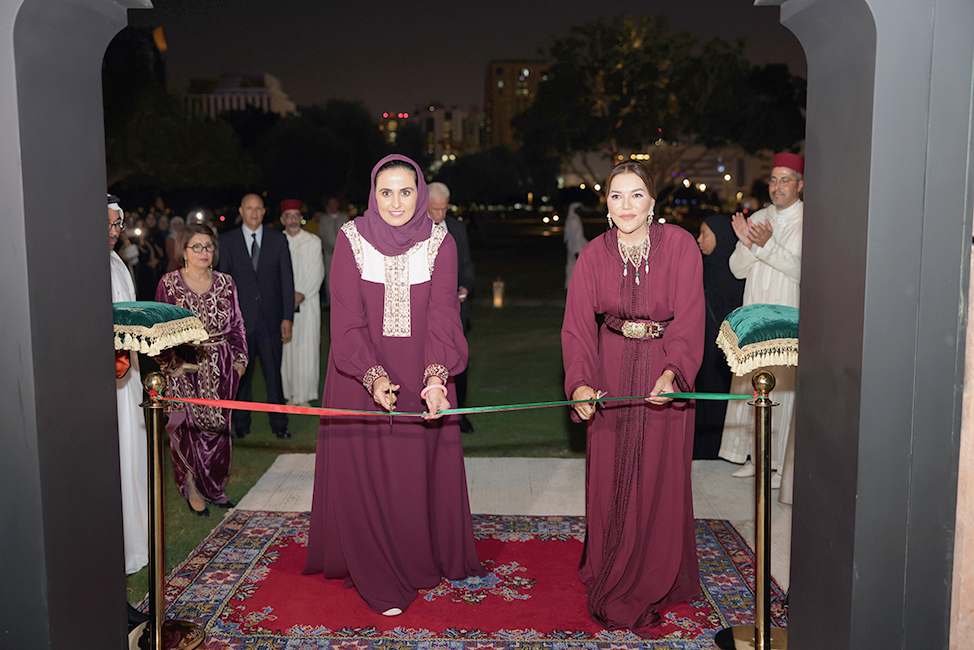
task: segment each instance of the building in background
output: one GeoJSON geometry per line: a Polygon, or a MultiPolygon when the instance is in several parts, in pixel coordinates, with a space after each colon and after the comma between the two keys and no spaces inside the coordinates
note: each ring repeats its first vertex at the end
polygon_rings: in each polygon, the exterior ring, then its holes
{"type": "MultiPolygon", "coordinates": [[[[644,162],[654,174],[660,161],[652,158],[670,156],[673,162],[663,166],[670,171],[661,178],[656,178],[659,192],[670,184],[691,188],[711,196],[715,195],[729,209],[737,205],[751,209],[762,207],[755,194],[755,184],[765,184],[770,175],[773,152],[767,150],[751,156],[736,144],[709,150],[702,145],[686,146],[665,144],[653,146],[643,152],[623,150],[616,161],[610,161],[598,153],[578,154],[572,159],[564,161],[558,179],[559,187],[576,187],[585,188],[605,178],[614,165],[627,159],[644,162]]],[[[602,190],[600,186],[591,186],[592,190],[597,193],[602,190]]]]}
{"type": "Polygon", "coordinates": [[[410,119],[410,113],[405,111],[384,111],[379,121],[379,128],[382,133],[384,140],[389,144],[394,146],[397,142],[399,129],[410,119]]]}
{"type": "Polygon", "coordinates": [[[524,110],[534,101],[539,83],[546,79],[549,63],[536,60],[504,60],[492,61],[487,65],[486,74],[484,116],[484,149],[503,145],[514,151],[520,147],[511,127],[511,119],[518,113],[524,110]]]}
{"type": "Polygon", "coordinates": [[[428,154],[435,160],[444,162],[466,154],[473,153],[480,150],[484,118],[474,105],[468,111],[455,106],[448,108],[437,102],[432,102],[425,109],[416,112],[415,116],[424,135],[428,154]]]}
{"type": "Polygon", "coordinates": [[[215,118],[219,113],[230,110],[242,110],[253,105],[266,113],[275,113],[282,116],[295,112],[296,105],[283,90],[279,79],[266,72],[262,75],[252,74],[226,74],[217,79],[191,79],[186,98],[190,111],[206,113],[215,118]]]}

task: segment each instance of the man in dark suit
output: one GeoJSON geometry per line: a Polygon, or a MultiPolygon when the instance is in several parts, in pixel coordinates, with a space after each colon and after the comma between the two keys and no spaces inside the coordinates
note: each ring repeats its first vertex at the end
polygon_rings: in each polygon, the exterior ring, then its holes
{"type": "MultiPolygon", "coordinates": [[[[429,218],[439,227],[445,228],[456,242],[458,255],[458,295],[460,302],[460,314],[464,332],[467,332],[471,306],[468,297],[474,282],[474,267],[470,252],[466,225],[454,217],[447,215],[450,195],[449,188],[443,183],[435,182],[428,185],[429,196],[428,209],[429,218]]],[[[457,393],[458,407],[462,408],[465,403],[467,384],[467,373],[466,369],[454,378],[457,393]]],[[[460,415],[460,429],[466,434],[474,431],[473,425],[465,415],[460,415]]]]}
{"type": "MultiPolygon", "coordinates": [[[[283,344],[290,341],[295,305],[292,264],[286,237],[281,232],[262,226],[265,209],[262,198],[254,193],[243,197],[239,210],[243,224],[221,236],[219,270],[232,276],[235,282],[246,332],[250,362],[241,380],[237,395],[239,401],[252,401],[252,383],[255,354],[259,356],[267,386],[268,403],[284,404],[281,368],[283,344]]],[[[232,423],[236,437],[242,438],[250,433],[251,411],[233,410],[232,423]]],[[[271,429],[278,438],[289,438],[287,414],[270,413],[271,429]]]]}

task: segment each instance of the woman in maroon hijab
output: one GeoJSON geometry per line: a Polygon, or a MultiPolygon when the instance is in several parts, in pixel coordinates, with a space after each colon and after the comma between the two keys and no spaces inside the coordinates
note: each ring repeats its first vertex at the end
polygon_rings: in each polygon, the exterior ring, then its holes
{"type": "Polygon", "coordinates": [[[321,573],[355,587],[369,608],[387,615],[399,615],[415,597],[417,588],[434,588],[443,577],[454,579],[486,575],[475,548],[467,492],[458,418],[436,414],[455,405],[452,377],[466,367],[468,348],[461,328],[456,290],[457,250],[452,238],[427,217],[428,191],[420,167],[404,156],[390,155],[373,168],[369,207],[364,215],[344,225],[337,240],[329,280],[331,295],[331,346],[321,406],[357,410],[427,412],[426,417],[339,417],[321,418],[305,574],[321,573]]]}
{"type": "Polygon", "coordinates": [[[642,163],[628,162],[615,166],[605,184],[609,230],[583,248],[571,277],[562,334],[567,394],[574,400],[594,400],[574,407],[573,417],[588,421],[586,476],[586,541],[578,576],[586,586],[588,609],[593,620],[609,629],[627,629],[649,638],[667,606],[694,599],[699,593],[690,475],[694,425],[693,407],[658,395],[664,392],[689,391],[702,359],[705,311],[701,256],[692,236],[680,227],[661,223],[652,218],[655,201],[654,183],[642,163]],[[594,408],[598,392],[614,397],[651,395],[647,402],[608,402],[606,407],[594,408]],[[596,315],[604,315],[603,325],[598,325],[596,315]]]}

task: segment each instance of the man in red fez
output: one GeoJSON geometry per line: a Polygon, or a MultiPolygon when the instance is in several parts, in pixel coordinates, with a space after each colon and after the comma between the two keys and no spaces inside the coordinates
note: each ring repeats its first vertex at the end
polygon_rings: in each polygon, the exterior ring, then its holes
{"type": "Polygon", "coordinates": [[[300,200],[290,199],[280,202],[281,221],[284,226],[290,252],[294,283],[295,311],[290,342],[284,343],[281,370],[284,395],[289,405],[310,406],[310,401],[319,398],[318,388],[320,367],[320,333],[321,317],[319,293],[325,274],[321,238],[303,229],[302,204],[300,200]]]}
{"type": "MultiPolygon", "coordinates": [[[[774,156],[768,185],[772,204],[748,217],[739,212],[732,217],[732,224],[738,240],[729,261],[731,271],[737,278],[746,280],[742,305],[765,303],[799,307],[803,203],[800,197],[803,190],[804,157],[790,153],[779,153],[774,156]]],[[[781,405],[772,411],[772,467],[777,472],[772,478],[772,488],[782,486],[779,501],[791,504],[791,450],[793,442],[796,367],[775,366],[768,368],[776,378],[774,397],[781,405]]],[[[719,456],[744,466],[733,473],[738,477],[754,476],[755,470],[748,457],[754,450],[754,427],[753,412],[744,403],[732,403],[728,406],[719,456]]],[[[731,388],[732,393],[751,393],[750,377],[734,377],[731,388]]]]}

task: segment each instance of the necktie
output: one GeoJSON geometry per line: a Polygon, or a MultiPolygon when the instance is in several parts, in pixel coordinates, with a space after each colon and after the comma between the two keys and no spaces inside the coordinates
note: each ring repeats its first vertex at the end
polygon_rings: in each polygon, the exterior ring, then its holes
{"type": "Polygon", "coordinates": [[[260,247],[257,242],[256,233],[252,233],[253,240],[251,250],[252,265],[255,271],[257,270],[258,262],[259,261],[260,247]]]}

